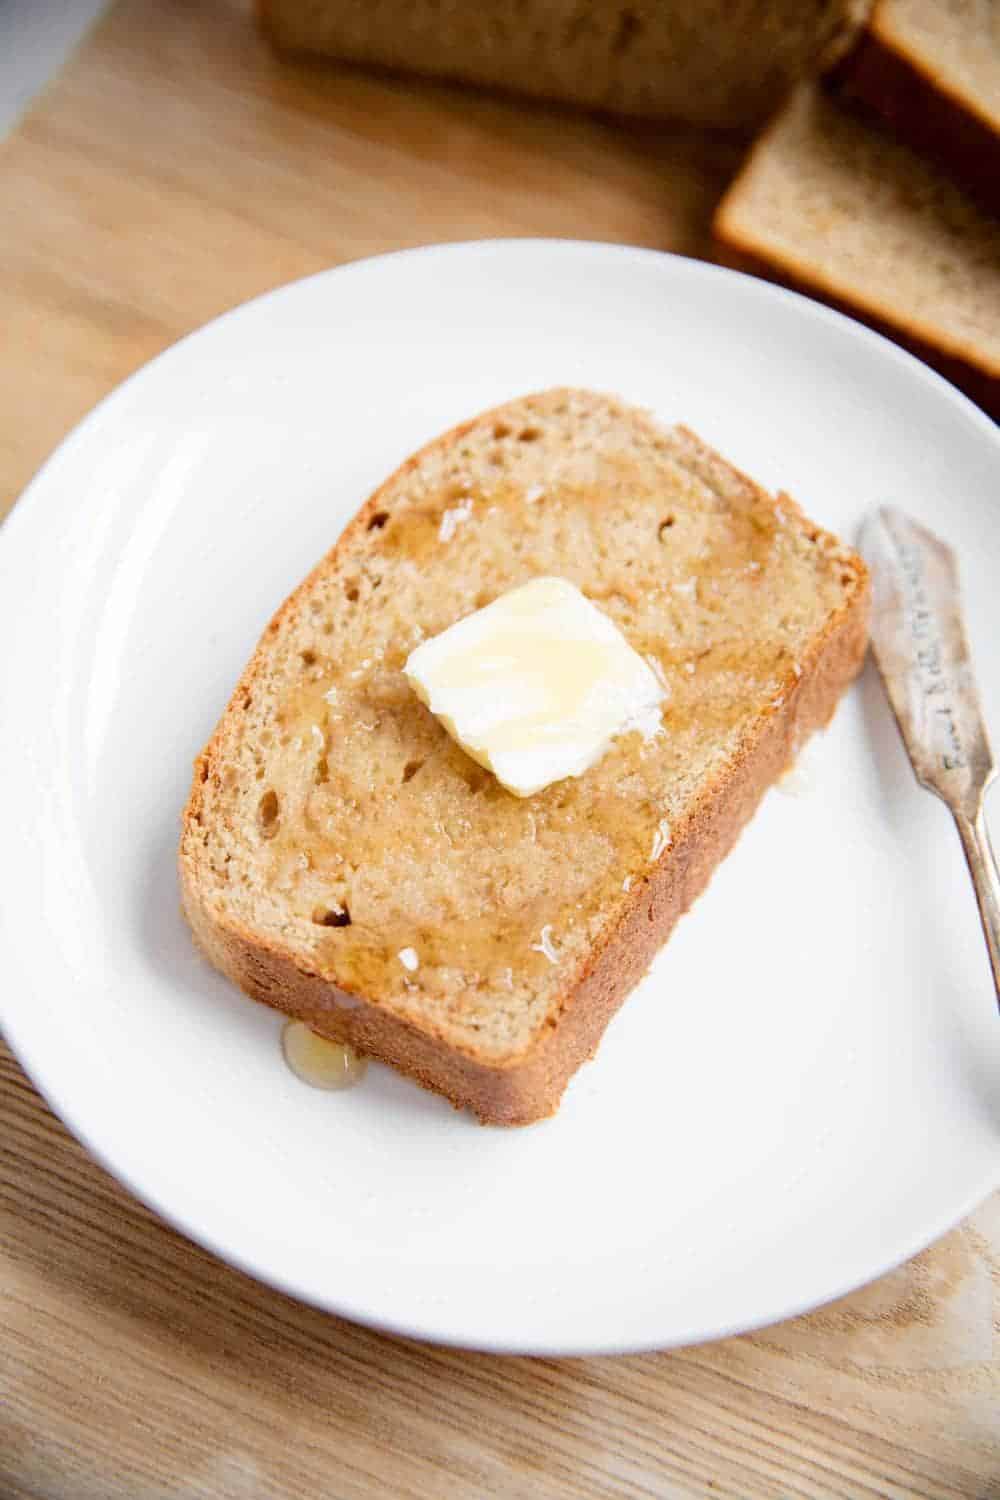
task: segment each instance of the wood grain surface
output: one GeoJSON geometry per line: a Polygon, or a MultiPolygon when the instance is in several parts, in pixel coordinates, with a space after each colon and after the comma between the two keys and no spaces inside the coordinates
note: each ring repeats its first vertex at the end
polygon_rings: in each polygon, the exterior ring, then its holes
{"type": "MultiPolygon", "coordinates": [[[[839,1303],[761,1333],[670,1354],[586,1360],[517,1359],[448,1351],[381,1336],[296,1304],[214,1260],[158,1222],[85,1155],[0,1047],[0,1497],[4,1500],[158,1500],[162,1497],[536,1497],[943,1497],[1000,1497],[1000,1199],[904,1267],[839,1303]]],[[[124,0],[0,153],[0,506],[4,512],[67,429],[118,381],[181,334],[268,287],[359,255],[437,240],[533,234],[617,240],[700,253],[713,203],[740,155],[737,142],[631,125],[273,57],[257,36],[246,5],[216,0],[124,0]]]]}

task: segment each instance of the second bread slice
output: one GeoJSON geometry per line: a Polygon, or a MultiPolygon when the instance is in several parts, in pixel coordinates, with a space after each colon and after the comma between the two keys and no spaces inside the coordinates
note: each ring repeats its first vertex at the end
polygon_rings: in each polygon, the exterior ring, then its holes
{"type": "Polygon", "coordinates": [[[744,167],[717,210],[713,227],[721,257],[727,264],[763,274],[820,297],[885,332],[937,368],[995,417],[1000,417],[1000,224],[964,195],[946,176],[882,131],[851,115],[815,86],[803,86],[752,148],[744,167]]]}
{"type": "Polygon", "coordinates": [[[609,1019],[808,733],[825,722],[863,658],[868,580],[858,556],[804,517],[792,500],[767,495],[682,427],[665,431],[635,409],[594,393],[558,389],[510,403],[442,437],[406,462],[370,499],[331,552],[274,617],[196,769],[179,853],[184,906],[204,952],[250,994],[400,1069],[492,1123],[524,1123],[552,1113],[572,1072],[593,1052],[609,1019]],[[662,734],[625,734],[590,771],[523,799],[512,796],[455,744],[407,685],[401,668],[414,645],[520,583],[554,573],[575,583],[652,663],[668,688],[662,734]]]}

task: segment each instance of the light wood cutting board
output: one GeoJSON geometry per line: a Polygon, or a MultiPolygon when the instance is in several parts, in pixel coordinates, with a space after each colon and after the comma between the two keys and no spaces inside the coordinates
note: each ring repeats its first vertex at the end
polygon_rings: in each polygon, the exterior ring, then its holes
{"type": "MultiPolygon", "coordinates": [[[[0,1048],[0,1494],[7,1500],[158,1500],[162,1497],[567,1497],[998,1497],[1000,1493],[1000,1201],[994,1199],[940,1243],[882,1281],[813,1315],[757,1334],[672,1354],[573,1361],[516,1359],[443,1351],[377,1335],[298,1305],[224,1266],[165,1228],[87,1158],[0,1048]]],[[[222,0],[123,0],[0,154],[0,514],[70,426],[118,381],[181,334],[271,286],[358,256],[424,242],[501,235],[562,235],[703,252],[711,208],[741,153],[733,141],[587,118],[540,107],[274,58],[255,33],[247,6],[222,0]]]]}

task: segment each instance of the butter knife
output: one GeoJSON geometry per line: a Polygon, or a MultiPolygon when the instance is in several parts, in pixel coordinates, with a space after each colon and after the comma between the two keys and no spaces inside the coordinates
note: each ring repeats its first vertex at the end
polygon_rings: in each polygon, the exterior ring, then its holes
{"type": "Polygon", "coordinates": [[[955,555],[939,538],[896,509],[885,507],[868,518],[861,531],[861,550],[872,573],[872,650],[918,782],[946,802],[955,819],[974,886],[1000,1006],[1000,880],[983,813],[984,792],[996,774],[961,618],[958,571],[955,555]]]}

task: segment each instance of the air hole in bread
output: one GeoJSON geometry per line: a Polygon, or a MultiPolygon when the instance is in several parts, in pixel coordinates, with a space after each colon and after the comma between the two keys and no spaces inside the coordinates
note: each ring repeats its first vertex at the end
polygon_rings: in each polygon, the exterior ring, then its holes
{"type": "Polygon", "coordinates": [[[474,795],[483,790],[490,780],[490,774],[471,760],[459,767],[459,774],[468,788],[474,795]]]}
{"type": "Polygon", "coordinates": [[[540,428],[536,426],[525,426],[518,434],[518,442],[527,443],[536,441],[541,437],[542,433],[540,428]]]}
{"type": "Polygon", "coordinates": [[[318,785],[326,784],[329,780],[329,766],[327,758],[324,756],[319,758],[316,765],[314,776],[315,783],[318,785]]]}
{"type": "Polygon", "coordinates": [[[317,658],[315,652],[309,649],[300,652],[300,658],[304,666],[309,667],[315,665],[317,658]]]}
{"type": "Polygon", "coordinates": [[[349,911],[346,905],[342,908],[320,907],[315,908],[312,914],[312,920],[314,924],[327,927],[344,927],[351,924],[351,919],[349,911]]]}
{"type": "Polygon", "coordinates": [[[410,781],[417,773],[425,763],[423,759],[408,760],[404,767],[401,780],[405,783],[410,781]]]}
{"type": "Polygon", "coordinates": [[[380,529],[385,526],[389,518],[388,512],[384,511],[377,511],[370,517],[367,527],[369,531],[380,529]]]}
{"type": "Polygon", "coordinates": [[[272,789],[267,789],[260,798],[257,811],[258,825],[262,838],[272,838],[277,833],[280,820],[280,807],[277,793],[272,789]]]}
{"type": "Polygon", "coordinates": [[[496,440],[502,440],[510,436],[512,430],[509,424],[502,422],[496,422],[493,428],[493,438],[496,440]]]}
{"type": "Polygon", "coordinates": [[[244,696],[242,704],[243,710],[247,711],[251,708],[253,700],[252,699],[252,695],[248,693],[244,696]]]}
{"type": "Polygon", "coordinates": [[[676,518],[673,514],[669,514],[662,520],[658,529],[659,538],[661,542],[666,541],[666,535],[664,534],[674,526],[676,518]]]}
{"type": "Polygon", "coordinates": [[[613,54],[620,56],[625,52],[642,29],[642,23],[639,17],[630,9],[626,8],[621,13],[612,46],[613,54]]]}
{"type": "Polygon", "coordinates": [[[347,600],[352,603],[357,602],[360,591],[357,581],[351,581],[346,585],[345,592],[347,600]]]}

